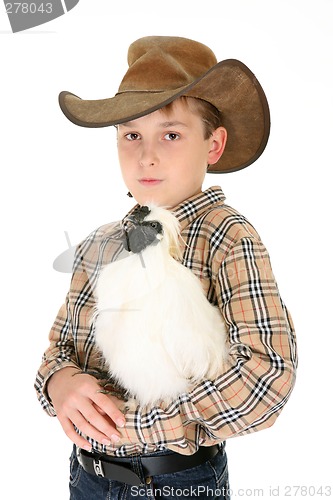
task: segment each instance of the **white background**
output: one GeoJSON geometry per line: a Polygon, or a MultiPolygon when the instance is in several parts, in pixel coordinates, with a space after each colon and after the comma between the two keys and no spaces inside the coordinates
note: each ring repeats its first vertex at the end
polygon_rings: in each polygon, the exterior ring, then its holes
{"type": "MultiPolygon", "coordinates": [[[[2,314],[1,329],[1,426],[2,434],[1,497],[11,499],[25,498],[58,500],[67,498],[68,462],[71,446],[56,420],[46,416],[38,404],[33,387],[35,374],[47,343],[48,332],[67,291],[70,275],[53,271],[52,262],[67,246],[64,231],[68,231],[72,243],[76,244],[99,225],[121,218],[132,205],[119,174],[114,128],[88,129],[75,126],[62,115],[57,103],[58,92],[68,90],[86,99],[113,97],[127,66],[126,59],[128,45],[137,38],[147,35],[177,35],[199,40],[212,48],[219,59],[239,58],[254,71],[265,90],[270,104],[272,119],[271,137],[264,155],[251,168],[232,174],[207,176],[205,186],[221,184],[229,203],[251,220],[268,248],[281,294],[292,314],[297,330],[300,362],[296,387],[289,402],[272,428],[249,436],[230,440],[227,447],[233,496],[287,498],[287,486],[321,487],[332,484],[331,362],[332,354],[332,210],[331,206],[333,114],[332,84],[333,4],[332,0],[212,0],[200,3],[184,0],[178,2],[82,0],[73,10],[56,20],[22,33],[12,34],[4,7],[0,6],[0,39],[1,71],[0,114],[2,314]]],[[[324,498],[310,490],[303,490],[303,497],[324,498]]],[[[301,497],[301,491],[291,490],[290,497],[301,497]]]]}

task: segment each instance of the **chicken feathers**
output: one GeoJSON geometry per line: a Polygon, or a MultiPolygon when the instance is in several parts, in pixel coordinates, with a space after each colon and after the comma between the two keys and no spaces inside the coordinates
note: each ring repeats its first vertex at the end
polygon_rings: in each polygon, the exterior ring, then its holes
{"type": "Polygon", "coordinates": [[[200,281],[191,271],[176,260],[181,258],[179,243],[179,224],[172,212],[160,207],[139,207],[129,218],[129,227],[127,231],[126,246],[130,253],[127,258],[107,264],[101,272],[96,287],[96,305],[93,316],[96,343],[106,360],[110,375],[141,405],[152,405],[162,401],[170,401],[189,391],[194,384],[205,378],[214,379],[225,370],[228,354],[227,329],[218,308],[209,303],[204,293],[200,281]]]}

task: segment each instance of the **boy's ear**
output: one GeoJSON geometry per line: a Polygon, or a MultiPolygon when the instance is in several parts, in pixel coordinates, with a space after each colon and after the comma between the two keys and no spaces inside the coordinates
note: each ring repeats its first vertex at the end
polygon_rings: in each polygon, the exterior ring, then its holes
{"type": "Polygon", "coordinates": [[[222,155],[225,148],[226,143],[227,139],[227,130],[223,127],[218,127],[212,134],[209,140],[211,141],[211,145],[210,149],[208,153],[208,164],[213,165],[219,160],[222,155]]]}

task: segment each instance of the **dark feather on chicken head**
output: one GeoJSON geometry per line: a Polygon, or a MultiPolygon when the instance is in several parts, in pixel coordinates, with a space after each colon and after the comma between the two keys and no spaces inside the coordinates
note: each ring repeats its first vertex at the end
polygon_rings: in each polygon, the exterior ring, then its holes
{"type": "Polygon", "coordinates": [[[144,221],[145,217],[151,212],[147,206],[143,206],[135,209],[127,219],[132,224],[126,228],[126,249],[135,253],[139,253],[149,246],[156,244],[161,240],[156,236],[163,233],[163,229],[162,224],[158,221],[144,221]]]}

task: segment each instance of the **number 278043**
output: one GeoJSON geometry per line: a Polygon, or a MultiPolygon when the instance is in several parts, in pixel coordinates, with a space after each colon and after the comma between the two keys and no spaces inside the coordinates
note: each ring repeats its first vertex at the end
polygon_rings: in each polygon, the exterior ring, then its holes
{"type": "Polygon", "coordinates": [[[52,13],[52,3],[48,2],[49,3],[43,3],[37,4],[33,2],[31,3],[20,3],[15,2],[11,3],[6,3],[5,6],[7,14],[15,14],[20,13],[25,14],[48,13],[46,14],[52,13]]]}

